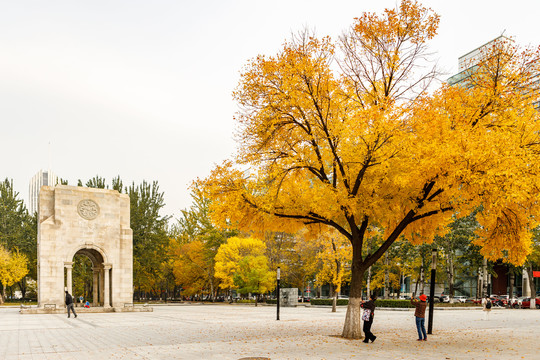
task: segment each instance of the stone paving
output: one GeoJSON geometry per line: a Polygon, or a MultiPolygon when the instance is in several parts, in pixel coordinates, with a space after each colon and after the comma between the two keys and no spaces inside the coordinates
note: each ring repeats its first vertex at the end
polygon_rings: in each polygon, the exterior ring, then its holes
{"type": "Polygon", "coordinates": [[[340,306],[335,314],[328,308],[311,307],[281,308],[280,321],[276,321],[276,308],[271,306],[225,305],[194,305],[155,306],[152,313],[96,313],[80,314],[76,319],[57,314],[20,315],[17,308],[0,308],[0,359],[10,360],[65,359],[236,359],[248,358],[291,359],[532,359],[539,359],[538,344],[540,325],[540,310],[517,310],[493,309],[488,321],[481,310],[435,310],[434,333],[426,342],[417,342],[413,311],[397,311],[377,309],[372,330],[378,337],[374,343],[365,344],[358,340],[346,340],[339,337],[343,323],[346,309],[340,306]]]}

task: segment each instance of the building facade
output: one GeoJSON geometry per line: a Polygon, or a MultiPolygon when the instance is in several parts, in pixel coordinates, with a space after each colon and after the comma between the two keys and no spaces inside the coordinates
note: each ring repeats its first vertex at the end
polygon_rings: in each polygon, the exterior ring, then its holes
{"type": "Polygon", "coordinates": [[[57,176],[53,172],[49,170],[41,170],[33,176],[29,184],[29,195],[28,208],[30,215],[38,211],[39,192],[42,186],[54,186],[57,184],[58,180],[57,176]]]}

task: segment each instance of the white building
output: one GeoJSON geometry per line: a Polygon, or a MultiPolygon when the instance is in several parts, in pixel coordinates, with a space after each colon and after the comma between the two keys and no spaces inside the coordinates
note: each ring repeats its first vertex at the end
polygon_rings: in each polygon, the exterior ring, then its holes
{"type": "Polygon", "coordinates": [[[28,208],[30,215],[38,211],[38,206],[39,192],[42,186],[54,186],[57,184],[58,180],[57,176],[49,170],[41,170],[33,176],[29,184],[29,197],[28,208]]]}

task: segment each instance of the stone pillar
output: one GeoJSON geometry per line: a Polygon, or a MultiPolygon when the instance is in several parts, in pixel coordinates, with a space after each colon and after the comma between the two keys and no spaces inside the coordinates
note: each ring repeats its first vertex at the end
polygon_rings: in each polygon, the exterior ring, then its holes
{"type": "Polygon", "coordinates": [[[92,306],[94,307],[98,306],[99,302],[98,293],[99,295],[99,273],[100,269],[98,268],[92,268],[93,272],[93,299],[92,306]]]}
{"type": "Polygon", "coordinates": [[[104,308],[109,308],[110,306],[110,276],[111,264],[104,264],[104,274],[103,272],[104,278],[104,308]]]}
{"type": "Polygon", "coordinates": [[[66,271],[66,287],[68,292],[73,296],[72,289],[72,274],[73,262],[65,262],[64,267],[65,265],[66,271]]]}
{"type": "Polygon", "coordinates": [[[103,296],[104,292],[103,291],[104,287],[103,280],[103,270],[101,267],[98,272],[98,279],[99,293],[99,297],[98,302],[99,306],[102,306],[104,301],[103,296]]]}

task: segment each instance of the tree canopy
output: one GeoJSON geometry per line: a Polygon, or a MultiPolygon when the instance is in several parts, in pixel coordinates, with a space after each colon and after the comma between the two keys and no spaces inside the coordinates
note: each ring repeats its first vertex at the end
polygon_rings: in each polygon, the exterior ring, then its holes
{"type": "Polygon", "coordinates": [[[356,19],[350,29],[337,42],[304,32],[285,44],[276,56],[258,56],[246,66],[234,96],[241,109],[238,114],[238,156],[218,166],[201,184],[212,199],[212,216],[221,223],[232,222],[242,229],[273,229],[292,232],[306,226],[317,229],[330,226],[350,241],[353,248],[351,294],[343,335],[349,338],[361,338],[359,305],[364,271],[378,260],[401,234],[420,243],[445,233],[453,215],[464,216],[480,206],[484,209],[478,214],[479,230],[475,242],[485,257],[522,264],[530,250],[530,231],[538,222],[539,209],[536,197],[539,192],[539,114],[531,104],[538,97],[538,89],[530,79],[540,72],[538,50],[521,50],[511,41],[502,40],[485,50],[463,84],[456,86],[442,85],[430,93],[427,86],[437,73],[429,64],[428,41],[435,36],[439,20],[438,15],[414,1],[405,0],[395,9],[386,9],[382,15],[367,13],[356,19]],[[364,252],[364,241],[374,232],[382,233],[383,243],[371,252],[364,252]]]}

